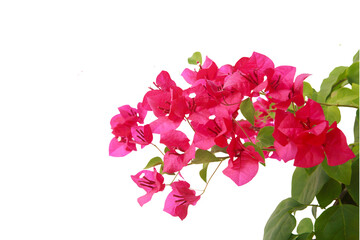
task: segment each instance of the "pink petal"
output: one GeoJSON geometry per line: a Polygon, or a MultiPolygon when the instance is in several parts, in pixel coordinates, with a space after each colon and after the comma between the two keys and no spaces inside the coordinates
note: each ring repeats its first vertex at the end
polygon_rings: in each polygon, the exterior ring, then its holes
{"type": "Polygon", "coordinates": [[[227,176],[231,179],[239,186],[246,184],[254,178],[258,171],[259,166],[258,161],[255,161],[249,158],[245,159],[241,159],[239,158],[234,161],[230,160],[229,159],[228,166],[228,167],[223,170],[223,174],[227,176]]]}
{"type": "Polygon", "coordinates": [[[295,157],[294,166],[305,168],[309,168],[318,165],[323,161],[325,157],[324,150],[322,146],[306,145],[300,145],[299,144],[297,153],[295,157]]]}

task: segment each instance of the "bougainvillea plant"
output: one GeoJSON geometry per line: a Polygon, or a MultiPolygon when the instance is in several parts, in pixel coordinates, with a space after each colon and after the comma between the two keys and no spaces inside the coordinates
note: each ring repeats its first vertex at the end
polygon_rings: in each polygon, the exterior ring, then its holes
{"type": "Polygon", "coordinates": [[[285,162],[294,160],[295,169],[292,181],[291,197],[282,201],[277,207],[265,226],[264,240],[313,239],[358,239],[359,219],[359,152],[359,51],[354,57],[351,67],[336,67],[323,82],[318,93],[305,81],[310,74],[295,75],[295,66],[275,66],[272,60],[266,56],[256,52],[249,57],[243,57],[233,65],[227,64],[219,67],[208,56],[203,63],[201,53],[196,52],[188,60],[189,64],[196,65],[195,69],[185,69],[181,75],[189,85],[187,89],[182,89],[173,81],[168,72],[162,71],[136,108],[126,105],[118,108],[119,112],[110,120],[113,136],[109,148],[110,156],[123,157],[131,152],[151,144],[158,149],[162,156],[156,156],[149,161],[144,169],[131,177],[137,186],[145,190],[146,194],[137,199],[141,206],[149,202],[154,194],[168,188],[172,188],[164,203],[164,211],[182,220],[187,217],[189,205],[195,205],[200,200],[213,176],[223,162],[228,165],[222,172],[238,186],[246,184],[256,176],[260,164],[265,165],[265,160],[274,159],[285,162]],[[348,145],[345,134],[337,127],[341,117],[339,107],[355,108],[356,114],[354,129],[354,143],[348,145]],[[199,195],[181,175],[182,169],[201,163],[202,168],[199,174],[206,184],[204,189],[199,195]],[[295,212],[311,206],[315,223],[309,218],[302,219],[296,227],[295,212]],[[178,129],[181,124],[188,124],[192,134],[186,134],[178,129]],[[207,173],[209,164],[218,164],[208,179],[207,173]],[[146,123],[146,116],[150,111],[155,116],[155,120],[146,123]],[[160,143],[163,147],[153,141],[153,134],[160,134],[160,143]],[[164,174],[169,176],[171,182],[165,183],[164,174]],[[317,217],[317,208],[324,209],[321,215],[317,217]]]}

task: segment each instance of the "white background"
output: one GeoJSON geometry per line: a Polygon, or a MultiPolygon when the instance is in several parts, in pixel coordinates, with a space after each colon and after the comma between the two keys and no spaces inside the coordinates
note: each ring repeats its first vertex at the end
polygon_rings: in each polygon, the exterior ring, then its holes
{"type": "MultiPolygon", "coordinates": [[[[128,104],[135,107],[161,70],[167,70],[179,86],[186,86],[180,74],[187,65],[187,57],[197,50],[211,58],[219,65],[231,64],[255,51],[268,55],[276,64],[297,66],[297,73],[312,73],[308,80],[318,91],[321,82],[334,67],[341,65],[349,66],[359,46],[357,1],[125,1],[74,1],[1,1],[0,6],[0,82],[0,239],[196,239],[262,239],[264,225],[279,201],[290,196],[290,183],[293,170],[292,162],[285,164],[270,159],[251,183],[239,188],[220,172],[216,173],[206,192],[195,207],[190,206],[188,216],[183,222],[162,211],[168,189],[154,196],[152,201],[141,208],[135,200],[145,192],[133,183],[129,176],[141,170],[150,158],[159,154],[151,146],[122,158],[108,157],[108,144],[112,137],[109,121],[117,112],[117,107],[128,104]]],[[[197,175],[199,168],[182,173],[195,189],[201,189],[205,186],[197,175]]],[[[340,126],[352,142],[353,114],[348,112],[340,126]]]]}

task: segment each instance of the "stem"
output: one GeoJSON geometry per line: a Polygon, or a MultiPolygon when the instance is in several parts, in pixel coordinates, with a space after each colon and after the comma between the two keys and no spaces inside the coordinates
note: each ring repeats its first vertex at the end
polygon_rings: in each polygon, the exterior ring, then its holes
{"type": "Polygon", "coordinates": [[[319,104],[326,106],[332,106],[343,107],[347,107],[354,108],[358,109],[358,106],[345,104],[336,104],[324,103],[320,103],[319,101],[319,104]]]}
{"type": "Polygon", "coordinates": [[[189,121],[187,117],[184,117],[194,132],[195,132],[194,128],[193,127],[189,121]]]}
{"type": "Polygon", "coordinates": [[[171,185],[175,180],[179,173],[178,171],[175,176],[169,185],[171,185]]]}
{"type": "Polygon", "coordinates": [[[209,183],[214,175],[216,171],[217,171],[221,164],[224,160],[220,161],[218,165],[212,174],[207,182],[205,187],[203,191],[199,196],[203,195],[205,192],[209,183]]]}
{"type": "Polygon", "coordinates": [[[158,146],[152,143],[151,144],[156,148],[157,148],[160,153],[164,156],[165,155],[158,147],[158,146]]]}
{"type": "Polygon", "coordinates": [[[253,142],[245,131],[239,123],[233,118],[233,119],[235,122],[240,128],[249,140],[250,142],[254,144],[254,142],[253,142]]]}

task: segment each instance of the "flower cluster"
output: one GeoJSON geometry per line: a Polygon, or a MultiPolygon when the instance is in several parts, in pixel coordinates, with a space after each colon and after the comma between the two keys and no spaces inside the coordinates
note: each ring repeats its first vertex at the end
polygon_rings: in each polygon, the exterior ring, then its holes
{"type": "Polygon", "coordinates": [[[185,69],[181,75],[190,86],[186,89],[179,88],[166,71],[162,71],[157,77],[153,87],[146,93],[136,109],[126,105],[119,108],[119,113],[110,120],[114,137],[110,143],[109,151],[111,156],[122,157],[137,149],[138,144],[142,147],[151,144],[157,147],[153,142],[153,134],[160,134],[160,143],[165,145],[167,150],[163,155],[163,159],[152,166],[160,165],[160,171],[143,170],[132,177],[133,181],[147,193],[137,200],[141,206],[149,201],[155,193],[165,189],[163,174],[176,175],[170,185],[172,189],[165,202],[164,211],[181,219],[186,217],[189,204],[195,205],[200,198],[186,181],[179,180],[175,181],[181,170],[188,165],[203,163],[206,172],[208,162],[221,162],[226,160],[229,164],[222,172],[239,186],[247,183],[253,179],[258,172],[259,164],[264,164],[266,157],[286,161],[295,159],[294,165],[301,167],[312,167],[321,163],[326,156],[329,166],[340,165],[355,156],[347,145],[345,137],[335,122],[330,126],[326,120],[321,105],[310,99],[306,102],[303,96],[303,82],[310,74],[302,74],[295,77],[295,67],[287,66],[276,66],[267,56],[254,52],[251,57],[243,57],[233,65],[228,64],[218,67],[208,56],[203,64],[198,60],[198,70],[185,69]],[[177,128],[183,123],[187,121],[194,133],[190,138],[177,128]],[[152,112],[157,119],[149,123],[143,124],[148,112],[152,112]],[[227,157],[217,157],[218,152],[226,153],[227,157]],[[196,158],[205,153],[205,157],[196,158]]]}

